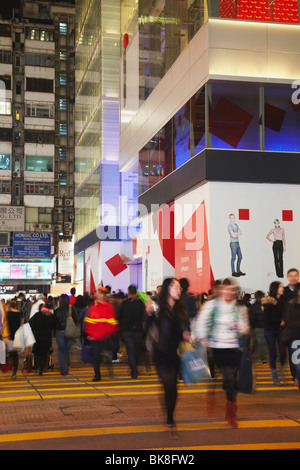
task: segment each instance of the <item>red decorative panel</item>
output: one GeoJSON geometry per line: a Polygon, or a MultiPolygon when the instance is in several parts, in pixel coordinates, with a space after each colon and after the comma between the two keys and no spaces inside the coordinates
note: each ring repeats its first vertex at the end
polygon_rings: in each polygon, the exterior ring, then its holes
{"type": "Polygon", "coordinates": [[[124,264],[122,259],[119,254],[116,254],[116,255],[107,261],[105,263],[113,275],[113,276],[117,276],[119,274],[123,271],[127,269],[127,265],[124,264]]]}
{"type": "Polygon", "coordinates": [[[233,147],[236,148],[248,127],[254,115],[252,115],[224,97],[221,97],[210,116],[210,132],[214,135],[233,147]]]}
{"type": "Polygon", "coordinates": [[[250,213],[249,209],[239,209],[239,220],[250,220],[250,213]]]}
{"type": "Polygon", "coordinates": [[[274,0],[269,6],[269,0],[220,0],[219,18],[235,18],[244,20],[265,21],[295,23],[299,23],[299,17],[297,0],[274,0]]]}
{"type": "Polygon", "coordinates": [[[293,211],[291,210],[282,210],[282,221],[293,221],[293,211]]]}
{"type": "MultiPolygon", "coordinates": [[[[265,103],[265,127],[266,127],[273,130],[277,132],[280,132],[281,128],[286,112],[286,111],[282,109],[268,103],[265,103]]],[[[259,124],[262,124],[262,119],[260,116],[259,124]]]]}

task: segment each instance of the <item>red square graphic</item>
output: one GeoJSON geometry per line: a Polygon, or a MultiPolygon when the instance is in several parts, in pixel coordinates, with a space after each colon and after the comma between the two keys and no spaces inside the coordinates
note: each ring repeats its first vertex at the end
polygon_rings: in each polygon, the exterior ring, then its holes
{"type": "MultiPolygon", "coordinates": [[[[266,127],[273,130],[277,132],[280,132],[281,128],[286,112],[286,111],[282,109],[268,103],[265,103],[265,127],[266,127]]],[[[262,124],[262,117],[260,117],[259,124],[262,124]]]]}
{"type": "Polygon", "coordinates": [[[239,209],[239,220],[250,220],[250,213],[249,209],[239,209]]]}
{"type": "Polygon", "coordinates": [[[221,97],[215,107],[210,116],[210,132],[217,137],[233,147],[236,148],[238,145],[248,127],[253,117],[254,116],[227,99],[223,97],[221,97]]]}
{"type": "Polygon", "coordinates": [[[104,263],[106,264],[106,265],[114,276],[116,276],[126,269],[127,269],[127,265],[124,264],[119,254],[117,254],[104,263]]]}
{"type": "Polygon", "coordinates": [[[291,210],[282,210],[282,221],[293,221],[293,211],[291,210]]]}

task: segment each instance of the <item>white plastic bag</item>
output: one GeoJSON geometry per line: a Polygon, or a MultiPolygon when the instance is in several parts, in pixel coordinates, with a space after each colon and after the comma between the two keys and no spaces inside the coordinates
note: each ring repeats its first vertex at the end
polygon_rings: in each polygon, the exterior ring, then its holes
{"type": "Polygon", "coordinates": [[[0,340],[0,364],[6,364],[6,346],[4,342],[5,341],[0,340]]]}
{"type": "Polygon", "coordinates": [[[18,351],[22,351],[26,348],[32,346],[36,341],[33,334],[30,326],[29,323],[24,323],[24,324],[20,326],[20,328],[16,331],[13,344],[13,349],[18,351]]]}

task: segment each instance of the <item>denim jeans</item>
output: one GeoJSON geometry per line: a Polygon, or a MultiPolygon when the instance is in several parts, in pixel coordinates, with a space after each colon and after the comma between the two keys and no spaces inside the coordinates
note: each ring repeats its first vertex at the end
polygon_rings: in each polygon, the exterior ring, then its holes
{"type": "Polygon", "coordinates": [[[270,364],[270,368],[272,369],[276,369],[276,359],[277,355],[276,348],[276,344],[277,342],[279,353],[279,357],[281,365],[285,364],[286,354],[286,349],[284,343],[282,342],[281,335],[281,330],[265,330],[265,337],[267,344],[269,352],[270,364]]]}
{"type": "Polygon", "coordinates": [[[137,378],[137,366],[140,352],[141,344],[141,336],[139,332],[129,331],[125,331],[123,335],[125,345],[128,357],[128,361],[131,371],[131,377],[133,378],[137,378]]]}
{"type": "Polygon", "coordinates": [[[56,333],[56,339],[58,347],[59,357],[60,371],[62,375],[67,375],[69,371],[69,362],[70,364],[69,357],[70,349],[72,344],[72,340],[66,338],[65,335],[65,331],[63,330],[58,330],[56,333]]]}
{"type": "Polygon", "coordinates": [[[242,255],[240,247],[239,242],[230,242],[231,254],[231,267],[232,273],[236,272],[240,272],[240,266],[242,258],[242,255]],[[237,256],[237,262],[236,271],[235,268],[235,262],[237,256]]]}
{"type": "Polygon", "coordinates": [[[266,360],[266,343],[265,339],[264,330],[263,328],[254,328],[254,340],[255,340],[253,352],[253,360],[262,360],[260,361],[266,360]]]}

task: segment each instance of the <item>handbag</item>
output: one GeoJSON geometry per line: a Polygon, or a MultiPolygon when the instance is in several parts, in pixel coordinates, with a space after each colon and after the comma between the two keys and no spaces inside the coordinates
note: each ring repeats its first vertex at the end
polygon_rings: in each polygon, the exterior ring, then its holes
{"type": "Polygon", "coordinates": [[[240,392],[249,394],[254,393],[255,389],[255,378],[252,366],[250,355],[248,348],[242,348],[241,354],[237,376],[237,383],[236,381],[237,388],[240,392]]]}
{"type": "Polygon", "coordinates": [[[32,372],[33,368],[32,358],[31,354],[28,354],[24,360],[23,362],[22,371],[24,373],[28,373],[32,372]]]}
{"type": "Polygon", "coordinates": [[[188,384],[200,383],[201,381],[212,378],[211,376],[207,358],[206,350],[204,346],[200,343],[193,344],[186,342],[181,342],[179,346],[178,352],[180,356],[181,364],[181,371],[182,377],[185,383],[188,384]]]}
{"type": "Polygon", "coordinates": [[[70,306],[69,310],[69,314],[66,320],[65,335],[66,338],[71,340],[75,340],[79,338],[81,334],[80,331],[80,330],[75,324],[72,317],[72,309],[70,306]]]}
{"type": "Polygon", "coordinates": [[[155,319],[150,326],[148,330],[147,335],[145,341],[145,345],[148,352],[151,356],[153,355],[155,344],[157,344],[159,339],[159,331],[157,323],[156,324],[155,319]]]}

